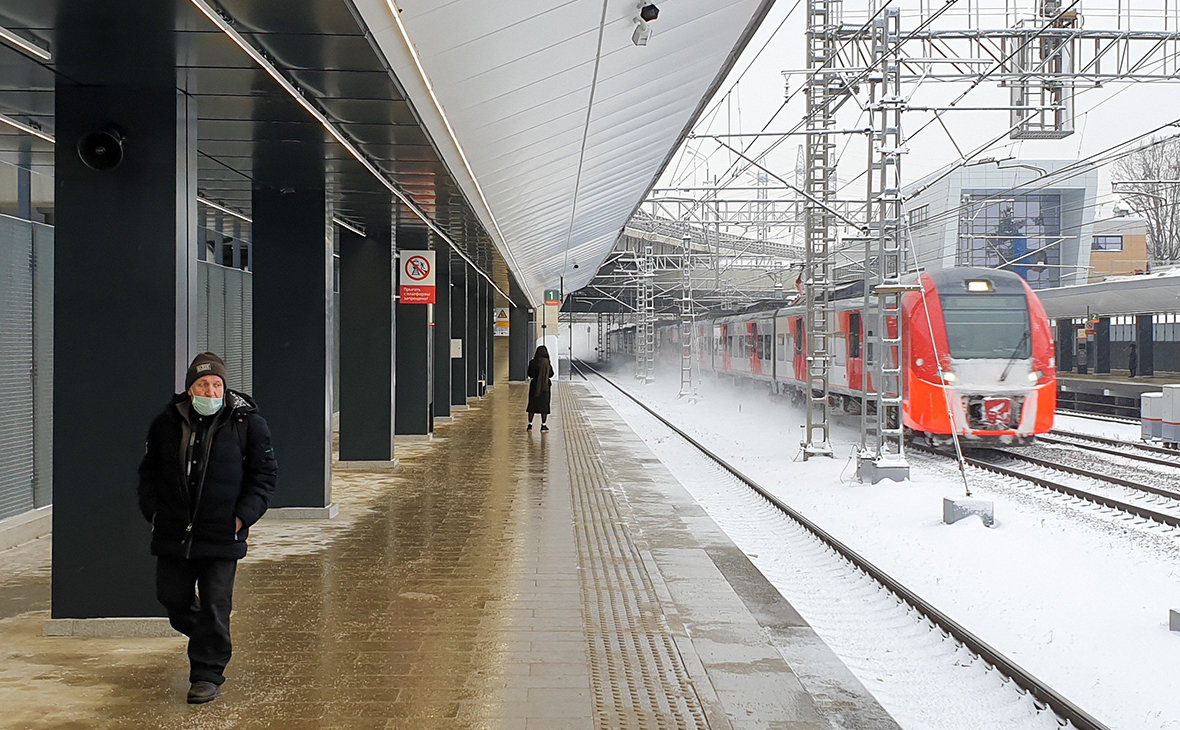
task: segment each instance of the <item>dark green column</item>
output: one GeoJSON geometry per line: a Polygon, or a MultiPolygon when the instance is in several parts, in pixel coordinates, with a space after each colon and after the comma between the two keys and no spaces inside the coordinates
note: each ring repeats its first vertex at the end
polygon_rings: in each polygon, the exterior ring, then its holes
{"type": "MultiPolygon", "coordinates": [[[[400,436],[427,436],[433,433],[433,343],[431,337],[430,304],[404,304],[399,301],[396,308],[396,366],[395,433],[400,436]]],[[[412,252],[429,248],[428,231],[422,227],[398,227],[396,238],[399,255],[399,278],[401,274],[401,265],[412,252]]]]}
{"type": "Polygon", "coordinates": [[[54,289],[52,618],[59,619],[163,616],[154,588],[154,561],[149,552],[151,527],[137,509],[135,485],[148,427],[182,383],[194,346],[197,229],[196,198],[196,100],[178,91],[171,5],[134,0],[125,7],[127,23],[99,22],[103,14],[91,5],[62,3],[55,32],[56,112],[54,289]],[[83,164],[76,149],[83,135],[113,127],[128,140],[120,165],[100,172],[83,164]]]}
{"type": "Polygon", "coordinates": [[[363,237],[344,228],[339,228],[340,252],[340,407],[339,448],[341,461],[391,461],[394,457],[394,326],[394,286],[395,276],[394,245],[391,227],[387,219],[385,227],[370,223],[363,237]]]}
{"type": "Polygon", "coordinates": [[[467,334],[465,340],[465,357],[467,376],[467,398],[476,398],[481,395],[479,385],[481,370],[479,323],[480,319],[479,312],[479,275],[471,267],[467,267],[465,271],[467,284],[466,290],[467,316],[467,334]]]}
{"type": "Polygon", "coordinates": [[[1095,374],[1109,374],[1111,370],[1111,357],[1110,320],[1107,316],[1098,320],[1095,331],[1096,348],[1095,359],[1095,374]]]}
{"type": "Polygon", "coordinates": [[[458,347],[461,352],[460,356],[450,358],[451,376],[451,406],[466,407],[467,401],[467,362],[468,358],[467,317],[466,264],[457,257],[451,260],[450,279],[450,305],[451,327],[450,335],[453,340],[458,340],[458,347]]]}
{"type": "Polygon", "coordinates": [[[433,331],[434,353],[433,370],[434,376],[434,418],[449,418],[451,414],[451,382],[452,378],[451,345],[451,319],[450,248],[444,244],[437,247],[436,254],[436,301],[433,314],[433,331]]]}
{"type": "Polygon", "coordinates": [[[527,380],[527,368],[530,357],[529,346],[530,342],[529,331],[529,309],[521,302],[519,306],[512,306],[509,311],[510,320],[509,335],[509,382],[523,382],[527,380]]]}
{"type": "Polygon", "coordinates": [[[253,237],[250,253],[253,282],[253,376],[256,400],[270,427],[281,472],[274,507],[311,509],[311,515],[330,516],[331,498],[332,330],[333,270],[330,219],[324,182],[322,134],[309,129],[306,139],[281,139],[257,142],[253,195],[253,237]]]}
{"type": "Polygon", "coordinates": [[[1153,317],[1150,313],[1145,315],[1135,315],[1138,364],[1138,375],[1143,376],[1154,376],[1154,336],[1153,317]]]}

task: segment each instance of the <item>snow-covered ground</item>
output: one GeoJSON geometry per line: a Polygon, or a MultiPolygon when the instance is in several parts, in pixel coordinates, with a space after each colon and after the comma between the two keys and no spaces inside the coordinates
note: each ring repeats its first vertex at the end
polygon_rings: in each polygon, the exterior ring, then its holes
{"type": "MultiPolygon", "coordinates": [[[[912,481],[902,484],[861,485],[852,481],[857,422],[850,418],[832,430],[837,459],[797,460],[803,415],[786,401],[769,398],[762,388],[706,381],[701,402],[677,400],[678,373],[672,372],[645,386],[621,372],[615,380],[797,509],[1111,727],[1151,730],[1180,727],[1180,634],[1168,632],[1168,608],[1180,609],[1180,532],[1147,527],[1031,491],[1003,479],[975,473],[970,475],[976,496],[995,500],[997,526],[989,530],[976,520],[948,527],[940,522],[942,497],[961,495],[956,469],[945,461],[914,455],[912,481]]],[[[608,386],[599,390],[661,456],[653,425],[608,386]]],[[[1134,427],[1065,417],[1061,427],[1134,439],[1134,427]]],[[[855,671],[864,657],[845,657],[855,671]]],[[[861,676],[872,691],[875,682],[861,676]]]]}

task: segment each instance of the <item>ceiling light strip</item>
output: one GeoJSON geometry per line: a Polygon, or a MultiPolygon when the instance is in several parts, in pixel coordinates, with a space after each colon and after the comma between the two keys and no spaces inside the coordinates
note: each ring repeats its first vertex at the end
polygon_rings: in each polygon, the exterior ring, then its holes
{"type": "Polygon", "coordinates": [[[352,143],[339,129],[288,80],[255,48],[204,0],[190,0],[196,7],[265,71],[298,103],[314,118],[363,166],[413,213],[447,244],[450,248],[514,306],[513,300],[497,286],[490,276],[459,248],[455,243],[409,196],[393,183],[365,156],[352,143]]]}
{"type": "Polygon", "coordinates": [[[51,135],[40,130],[30,125],[17,120],[4,114],[0,113],[0,122],[25,133],[39,138],[52,144],[55,144],[55,138],[51,135]]]}
{"type": "Polygon", "coordinates": [[[49,51],[16,34],[12,31],[4,27],[0,26],[0,39],[28,55],[32,56],[43,61],[49,61],[52,57],[49,51]]]}
{"type": "Polygon", "coordinates": [[[254,224],[251,218],[241,213],[202,197],[198,196],[196,199],[198,203],[231,216],[247,223],[254,224]]]}
{"type": "Polygon", "coordinates": [[[357,226],[346,221],[338,217],[333,217],[333,223],[361,237],[366,237],[366,232],[357,226]]]}
{"type": "MultiPolygon", "coordinates": [[[[494,213],[487,199],[459,140],[439,100],[415,46],[410,39],[407,29],[402,21],[400,11],[392,0],[386,0],[387,5],[420,77],[447,132],[474,186],[503,245],[503,249],[508,255],[517,271],[524,273],[516,259],[514,253],[509,247],[502,231],[499,226],[494,213]]],[[[527,295],[531,295],[531,290],[522,283],[527,295]]]]}

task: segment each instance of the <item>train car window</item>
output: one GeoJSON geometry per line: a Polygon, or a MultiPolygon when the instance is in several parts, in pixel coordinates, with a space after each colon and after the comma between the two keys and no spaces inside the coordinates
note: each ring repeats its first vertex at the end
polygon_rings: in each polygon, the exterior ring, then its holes
{"type": "Polygon", "coordinates": [[[763,360],[769,360],[773,359],[772,350],[772,336],[768,334],[763,336],[764,338],[763,360]]]}
{"type": "Polygon", "coordinates": [[[786,353],[786,334],[777,334],[777,361],[785,361],[786,353]]]}
{"type": "Polygon", "coordinates": [[[850,316],[849,347],[848,346],[849,358],[861,358],[861,316],[859,312],[852,312],[850,316]]]}
{"type": "Polygon", "coordinates": [[[795,342],[795,353],[800,355],[803,351],[803,323],[802,318],[796,318],[794,321],[794,326],[795,334],[794,338],[795,342]]]}
{"type": "Polygon", "coordinates": [[[762,340],[760,336],[754,336],[754,353],[757,359],[761,360],[763,353],[763,345],[762,340]]]}
{"type": "Polygon", "coordinates": [[[732,355],[733,353],[733,335],[727,336],[726,350],[732,355]]]}
{"type": "Polygon", "coordinates": [[[1022,294],[1007,295],[999,294],[980,295],[940,294],[950,354],[955,359],[992,359],[1029,358],[1031,350],[1031,329],[1027,298],[1022,294]]]}

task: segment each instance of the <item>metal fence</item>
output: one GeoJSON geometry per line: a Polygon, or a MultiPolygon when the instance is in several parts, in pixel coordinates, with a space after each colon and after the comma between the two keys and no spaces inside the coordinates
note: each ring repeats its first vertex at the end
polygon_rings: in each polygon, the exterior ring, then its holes
{"type": "Polygon", "coordinates": [[[52,499],[52,410],[53,228],[6,216],[0,216],[0,402],[3,406],[0,410],[0,520],[50,503],[52,499]]]}
{"type": "Polygon", "coordinates": [[[252,276],[250,272],[202,261],[198,263],[197,312],[197,351],[211,351],[221,356],[226,364],[230,388],[247,393],[252,393],[252,276]]]}
{"type": "MultiPolygon", "coordinates": [[[[0,214],[0,404],[0,520],[52,503],[53,355],[53,227],[0,214]]],[[[197,348],[218,353],[226,362],[231,388],[249,393],[252,389],[252,273],[200,260],[198,264],[197,348]]]]}

